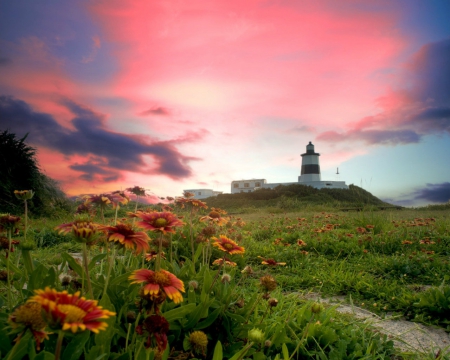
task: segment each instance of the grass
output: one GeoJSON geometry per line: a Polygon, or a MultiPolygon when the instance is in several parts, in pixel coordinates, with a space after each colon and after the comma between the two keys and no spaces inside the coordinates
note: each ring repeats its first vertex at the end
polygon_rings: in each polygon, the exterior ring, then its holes
{"type": "MultiPolygon", "coordinates": [[[[314,292],[326,296],[343,295],[355,305],[366,309],[383,317],[388,314],[427,324],[438,326],[450,331],[450,288],[448,284],[450,271],[450,218],[447,205],[416,209],[351,212],[342,212],[326,204],[310,205],[295,211],[288,211],[275,205],[260,207],[247,206],[243,203],[229,208],[231,215],[227,225],[215,229],[216,235],[223,234],[235,240],[246,249],[244,256],[232,256],[237,268],[226,267],[202,266],[190,262],[189,227],[185,227],[166,240],[173,252],[173,262],[163,261],[165,267],[185,282],[187,291],[182,307],[164,304],[163,314],[195,304],[198,308],[198,320],[194,319],[192,311],[178,316],[186,320],[172,320],[170,339],[174,345],[191,331],[198,329],[199,320],[213,344],[223,343],[223,358],[230,358],[247,348],[245,358],[262,359],[274,359],[285,352],[294,357],[343,358],[345,352],[351,352],[355,358],[380,359],[433,359],[437,353],[406,354],[394,349],[388,339],[367,329],[367,325],[358,324],[328,307],[317,313],[311,312],[312,303],[300,298],[297,293],[314,292]],[[269,274],[275,278],[278,286],[269,296],[277,300],[277,305],[271,309],[258,295],[261,291],[260,279],[269,274]],[[261,328],[270,344],[265,343],[249,345],[247,334],[254,327],[261,328]],[[240,273],[247,266],[251,266],[253,272],[248,275],[240,273]],[[261,264],[270,259],[281,265],[271,266],[261,264]],[[228,286],[223,274],[229,274],[231,279],[228,286]],[[202,290],[201,294],[196,292],[193,280],[202,290]],[[229,331],[225,337],[216,332],[229,331]],[[201,316],[201,308],[208,310],[201,316]],[[214,290],[208,295],[206,288],[214,290]],[[240,301],[246,304],[239,308],[240,301]]],[[[61,214],[56,218],[36,218],[29,221],[28,237],[37,245],[32,255],[35,266],[43,273],[31,275],[33,289],[45,283],[52,283],[61,288],[60,280],[70,268],[79,269],[65,254],[82,252],[81,244],[59,234],[54,228],[62,223],[73,221],[73,216],[61,214]]],[[[107,294],[118,315],[115,334],[110,334],[117,356],[127,354],[123,346],[129,346],[135,358],[139,358],[139,342],[125,340],[132,325],[123,322],[126,314],[139,312],[135,304],[139,288],[111,280],[107,294]]],[[[90,270],[94,277],[94,297],[105,298],[101,292],[106,264],[101,246],[93,246],[89,252],[90,270]]],[[[119,253],[112,271],[112,279],[126,279],[131,270],[139,267],[141,261],[125,251],[119,253]]],[[[205,211],[195,214],[192,233],[198,239],[206,225],[197,220],[205,211]]],[[[197,243],[196,258],[199,264],[205,250],[201,243],[197,243]]],[[[134,211],[134,204],[120,210],[118,217],[123,219],[128,211],[134,211]]],[[[211,260],[223,258],[223,254],[213,247],[211,260]]],[[[189,211],[176,209],[186,222],[190,215],[189,211]]],[[[20,266],[21,259],[16,254],[11,259],[13,263],[20,266]]],[[[108,223],[114,216],[114,210],[105,212],[108,223]]],[[[26,292],[17,290],[17,305],[26,292]]],[[[209,345],[207,359],[218,349],[209,345]]],[[[85,357],[93,348],[93,343],[87,342],[85,357]]],[[[441,354],[435,358],[448,359],[449,355],[441,354]]],[[[70,270],[71,276],[76,279],[77,274],[70,270]]],[[[15,282],[23,281],[16,274],[15,282]]],[[[169,358],[176,358],[176,353],[172,353],[169,358]]],[[[6,295],[4,286],[1,295],[6,295]]]]}

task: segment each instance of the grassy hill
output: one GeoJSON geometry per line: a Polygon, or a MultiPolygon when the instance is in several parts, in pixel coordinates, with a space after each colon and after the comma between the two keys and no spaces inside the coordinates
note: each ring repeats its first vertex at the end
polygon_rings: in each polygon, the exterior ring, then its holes
{"type": "Polygon", "coordinates": [[[391,206],[391,204],[386,203],[376,197],[369,192],[355,185],[350,185],[348,189],[318,189],[308,186],[297,184],[294,184],[285,186],[281,185],[273,189],[261,189],[248,193],[226,194],[221,194],[216,197],[211,197],[205,200],[209,207],[217,207],[225,209],[229,211],[244,211],[248,208],[252,209],[272,207],[283,211],[290,210],[304,209],[306,207],[340,208],[357,207],[368,207],[391,206]]]}

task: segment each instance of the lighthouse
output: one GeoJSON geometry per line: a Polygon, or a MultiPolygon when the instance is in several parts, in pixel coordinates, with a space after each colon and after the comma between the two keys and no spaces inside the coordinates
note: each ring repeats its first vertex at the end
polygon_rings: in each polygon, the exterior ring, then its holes
{"type": "Polygon", "coordinates": [[[314,149],[314,145],[310,142],[306,147],[306,153],[301,154],[302,159],[301,174],[298,178],[298,182],[300,183],[321,181],[319,159],[320,153],[315,153],[314,149]]]}

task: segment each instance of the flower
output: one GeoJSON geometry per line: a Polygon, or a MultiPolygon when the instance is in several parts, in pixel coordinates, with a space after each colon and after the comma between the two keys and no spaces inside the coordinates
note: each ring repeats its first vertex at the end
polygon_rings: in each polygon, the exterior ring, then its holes
{"type": "Polygon", "coordinates": [[[137,232],[132,229],[131,225],[119,223],[115,226],[101,226],[99,229],[107,234],[107,241],[114,242],[127,249],[135,249],[136,253],[138,254],[149,249],[149,243],[150,239],[146,233],[141,231],[137,232]]]}
{"type": "Polygon", "coordinates": [[[41,313],[42,309],[40,303],[27,303],[22,305],[15,309],[8,319],[8,321],[13,329],[19,329],[22,333],[29,329],[34,337],[36,342],[36,346],[37,350],[40,350],[40,345],[43,340],[48,338],[48,334],[49,333],[45,332],[46,323],[43,318],[41,313]]]}
{"type": "Polygon", "coordinates": [[[257,257],[263,259],[262,264],[271,266],[286,265],[286,263],[284,262],[277,262],[273,259],[270,258],[266,259],[260,256],[257,257]]]}
{"type": "Polygon", "coordinates": [[[95,236],[97,232],[99,225],[95,224],[90,221],[86,221],[79,219],[71,223],[67,223],[59,225],[55,229],[64,234],[72,233],[72,234],[77,242],[84,243],[91,245],[95,242],[95,236]]]}
{"type": "Polygon", "coordinates": [[[8,230],[12,230],[11,231],[15,228],[17,222],[19,222],[21,218],[20,217],[8,214],[0,214],[0,231],[8,230]]]}
{"type": "Polygon", "coordinates": [[[98,206],[103,207],[104,207],[112,202],[111,201],[106,194],[102,194],[98,195],[86,195],[82,196],[82,198],[85,202],[86,203],[91,203],[98,206]]]}
{"type": "Polygon", "coordinates": [[[116,208],[121,204],[125,205],[126,204],[129,202],[129,199],[124,192],[120,191],[115,191],[110,194],[106,194],[105,196],[109,199],[114,209],[116,208]]]}
{"type": "Polygon", "coordinates": [[[226,252],[231,255],[236,254],[242,254],[245,252],[245,248],[237,245],[238,244],[224,235],[220,235],[218,239],[217,237],[212,237],[213,242],[213,246],[217,247],[220,250],[226,252]]]}
{"type": "Polygon", "coordinates": [[[157,315],[150,315],[144,319],[142,325],[137,325],[136,332],[141,335],[144,333],[144,330],[148,332],[148,338],[146,344],[146,348],[153,347],[155,341],[159,352],[163,352],[166,348],[168,343],[167,334],[169,331],[169,324],[167,320],[163,316],[157,315]]]}
{"type": "Polygon", "coordinates": [[[211,212],[207,215],[200,218],[200,221],[207,221],[215,223],[220,226],[224,225],[228,222],[229,218],[223,217],[221,213],[213,208],[215,210],[209,211],[211,212]]]}
{"type": "Polygon", "coordinates": [[[260,278],[260,284],[264,289],[265,291],[269,292],[275,290],[277,286],[277,284],[274,278],[270,275],[266,275],[260,278]]]}
{"type": "MultiPolygon", "coordinates": [[[[155,260],[158,256],[158,252],[154,251],[149,252],[151,253],[146,253],[145,258],[146,261],[150,261],[155,260]]],[[[166,259],[165,254],[164,252],[161,252],[161,257],[162,259],[166,259]]]]}
{"type": "Polygon", "coordinates": [[[108,310],[103,310],[102,306],[97,306],[97,301],[93,300],[88,300],[80,296],[80,291],[74,294],[70,294],[66,291],[59,292],[46,286],[45,290],[35,290],[35,295],[28,300],[28,303],[37,303],[41,305],[44,318],[51,328],[66,330],[70,330],[74,333],[87,330],[97,333],[101,330],[105,330],[108,325],[106,322],[103,322],[99,319],[106,319],[117,314],[108,310]]]}
{"type": "Polygon", "coordinates": [[[222,275],[221,280],[222,283],[228,283],[226,284],[230,283],[231,279],[231,275],[230,274],[226,274],[226,273],[222,275]]]}
{"type": "MultiPolygon", "coordinates": [[[[6,253],[6,257],[8,257],[9,247],[10,243],[7,237],[1,236],[0,237],[0,249],[4,249],[6,253]]],[[[14,252],[14,248],[12,245],[16,245],[19,244],[19,241],[13,240],[11,240],[11,248],[11,252],[14,252]]]]}
{"type": "MultiPolygon", "coordinates": [[[[223,265],[224,263],[224,259],[222,258],[218,258],[220,259],[217,259],[211,264],[216,265],[223,265]]],[[[233,267],[234,267],[238,265],[236,263],[231,261],[227,259],[225,259],[225,265],[227,265],[233,267]]]]}
{"type": "Polygon", "coordinates": [[[208,343],[208,339],[206,334],[202,331],[198,330],[191,333],[187,338],[189,346],[195,353],[201,353],[204,357],[207,347],[208,343]]]}
{"type": "Polygon", "coordinates": [[[144,294],[156,295],[161,291],[165,293],[168,297],[176,303],[182,302],[183,298],[180,292],[185,292],[184,283],[170,272],[164,270],[154,271],[146,269],[142,269],[138,270],[135,270],[129,278],[129,280],[135,280],[131,283],[144,283],[144,294]]]}
{"type": "Polygon", "coordinates": [[[177,218],[176,215],[170,212],[138,212],[130,215],[138,218],[142,220],[136,223],[136,225],[148,231],[160,232],[164,234],[169,233],[175,233],[174,227],[179,227],[185,224],[177,218]]]}
{"type": "Polygon", "coordinates": [[[144,188],[138,186],[134,186],[134,187],[127,188],[126,191],[130,192],[137,196],[147,196],[144,188]]]}
{"type": "Polygon", "coordinates": [[[403,242],[402,240],[402,244],[407,245],[414,243],[413,242],[408,240],[404,240],[403,242]]]}
{"type": "Polygon", "coordinates": [[[34,196],[34,192],[31,190],[24,190],[18,191],[20,190],[15,190],[14,193],[17,199],[24,200],[29,200],[34,196]]]}
{"type": "Polygon", "coordinates": [[[175,198],[175,204],[181,207],[182,208],[189,204],[196,208],[202,208],[206,209],[209,207],[203,201],[186,197],[179,197],[175,198]]]}

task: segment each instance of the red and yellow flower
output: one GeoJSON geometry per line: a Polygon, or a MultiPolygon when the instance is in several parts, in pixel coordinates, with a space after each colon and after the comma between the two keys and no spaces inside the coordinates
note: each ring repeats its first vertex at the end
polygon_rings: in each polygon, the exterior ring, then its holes
{"type": "Polygon", "coordinates": [[[221,226],[225,224],[229,221],[229,218],[221,216],[227,213],[218,209],[212,208],[212,209],[209,214],[200,218],[199,220],[203,222],[208,221],[212,223],[216,223],[217,225],[221,226]]]}
{"type": "Polygon", "coordinates": [[[287,264],[284,262],[278,262],[273,259],[269,258],[267,258],[267,259],[260,256],[257,257],[260,258],[264,261],[261,262],[263,265],[274,266],[282,265],[283,266],[287,264]]]}
{"type": "Polygon", "coordinates": [[[144,294],[156,295],[162,291],[172,300],[176,303],[182,302],[183,298],[180,292],[185,292],[184,283],[170,272],[164,270],[154,271],[146,269],[141,269],[133,272],[129,279],[132,280],[132,284],[137,283],[144,283],[143,290],[144,288],[144,294]]]}
{"type": "Polygon", "coordinates": [[[15,309],[13,313],[9,317],[8,321],[14,330],[14,332],[19,331],[20,333],[18,339],[25,331],[30,330],[36,342],[36,346],[37,350],[40,350],[40,345],[43,340],[48,338],[48,334],[45,330],[47,324],[43,318],[41,313],[42,311],[41,305],[38,303],[27,303],[22,305],[15,309]]]}
{"type": "Polygon", "coordinates": [[[65,330],[69,330],[73,333],[81,331],[89,330],[96,333],[107,328],[107,323],[101,320],[117,314],[108,310],[104,310],[101,306],[97,306],[97,301],[93,300],[88,300],[80,296],[80,291],[74,294],[70,294],[66,291],[59,292],[46,286],[45,290],[35,290],[36,294],[28,300],[28,303],[37,303],[41,306],[43,315],[50,328],[65,330]]]}
{"type": "Polygon", "coordinates": [[[225,265],[233,267],[237,266],[237,263],[231,261],[227,259],[226,259],[221,258],[217,259],[211,264],[216,265],[221,265],[225,264],[225,265]]]}
{"type": "Polygon", "coordinates": [[[107,241],[114,242],[127,249],[134,249],[138,254],[149,249],[149,243],[150,239],[146,233],[141,231],[136,232],[130,225],[126,224],[119,223],[115,226],[101,226],[99,229],[107,233],[107,241]]]}
{"type": "Polygon", "coordinates": [[[241,246],[240,246],[235,242],[224,235],[220,235],[217,239],[217,237],[212,237],[211,240],[213,240],[213,246],[217,247],[218,249],[227,253],[231,255],[236,254],[242,254],[245,252],[245,248],[241,246]]]}
{"type": "Polygon", "coordinates": [[[77,242],[92,244],[95,240],[95,236],[97,232],[99,225],[91,222],[92,221],[79,220],[75,220],[74,222],[62,224],[54,228],[59,231],[60,234],[67,234],[71,233],[74,237],[77,242]]]}
{"type": "Polygon", "coordinates": [[[178,219],[176,215],[170,212],[138,212],[129,216],[134,217],[142,219],[136,223],[136,225],[148,231],[160,232],[164,234],[169,233],[175,233],[174,228],[183,226],[184,224],[182,221],[178,219]]]}

